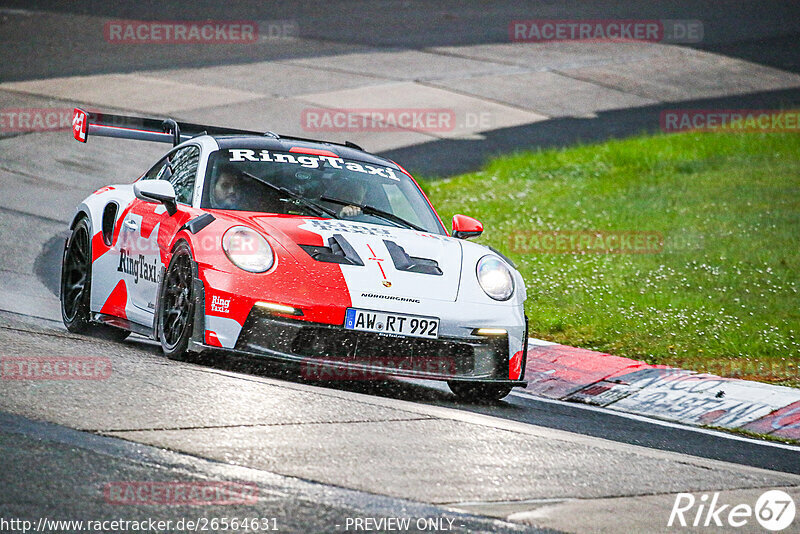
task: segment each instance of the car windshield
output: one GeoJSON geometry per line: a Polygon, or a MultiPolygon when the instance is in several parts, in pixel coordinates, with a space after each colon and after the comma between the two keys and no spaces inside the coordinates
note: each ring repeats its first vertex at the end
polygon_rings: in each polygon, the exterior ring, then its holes
{"type": "Polygon", "coordinates": [[[437,217],[413,180],[404,173],[388,167],[331,156],[292,153],[259,149],[222,149],[211,154],[207,169],[202,204],[205,208],[330,217],[377,224],[418,229],[437,234],[444,233],[437,217]]]}

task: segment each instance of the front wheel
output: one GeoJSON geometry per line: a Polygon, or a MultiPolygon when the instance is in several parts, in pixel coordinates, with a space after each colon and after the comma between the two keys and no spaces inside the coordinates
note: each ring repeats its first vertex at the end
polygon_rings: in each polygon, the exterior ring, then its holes
{"type": "Polygon", "coordinates": [[[169,359],[180,360],[185,359],[187,354],[189,341],[192,334],[194,307],[192,256],[190,247],[186,242],[182,242],[177,245],[170,261],[163,280],[159,306],[159,339],[164,353],[169,359]]]}
{"type": "Polygon", "coordinates": [[[512,390],[512,386],[501,384],[484,383],[453,381],[448,381],[448,385],[451,391],[461,400],[475,402],[491,402],[500,400],[507,396],[512,390]]]}

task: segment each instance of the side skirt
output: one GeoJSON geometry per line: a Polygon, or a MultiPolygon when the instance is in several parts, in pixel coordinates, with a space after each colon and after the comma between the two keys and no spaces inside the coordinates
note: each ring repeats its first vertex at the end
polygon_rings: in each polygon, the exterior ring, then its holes
{"type": "Polygon", "coordinates": [[[153,328],[111,315],[98,313],[94,313],[93,316],[94,321],[122,329],[154,339],[154,332],[153,328]]]}

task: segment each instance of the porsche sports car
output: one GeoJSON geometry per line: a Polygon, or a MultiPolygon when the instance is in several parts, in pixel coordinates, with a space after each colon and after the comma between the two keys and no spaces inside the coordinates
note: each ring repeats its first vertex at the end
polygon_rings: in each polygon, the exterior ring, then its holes
{"type": "Polygon", "coordinates": [[[308,377],[325,380],[393,376],[445,380],[459,398],[474,400],[501,399],[515,386],[522,386],[527,350],[527,321],[522,308],[526,295],[523,280],[510,261],[494,250],[465,240],[482,233],[482,223],[460,214],[453,217],[451,235],[412,176],[394,162],[365,152],[353,143],[342,144],[162,120],[93,113],[75,109],[72,135],[82,143],[93,135],[172,143],[173,148],[132,184],[112,185],[96,190],[78,206],[64,250],[60,296],[63,320],[69,331],[122,339],[132,331],[158,340],[167,356],[178,360],[190,352],[222,351],[298,363],[308,377]]]}

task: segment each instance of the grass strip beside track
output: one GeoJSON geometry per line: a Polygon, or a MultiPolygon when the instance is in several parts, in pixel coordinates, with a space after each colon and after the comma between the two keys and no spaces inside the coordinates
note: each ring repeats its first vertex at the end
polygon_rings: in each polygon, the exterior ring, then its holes
{"type": "Polygon", "coordinates": [[[528,297],[525,307],[533,337],[639,359],[728,376],[800,386],[800,134],[756,134],[686,133],[671,135],[645,136],[574,148],[514,154],[493,160],[482,171],[440,180],[423,180],[423,186],[444,218],[460,212],[482,220],[486,232],[476,241],[499,249],[516,263],[526,281],[528,297]],[[663,247],[638,247],[646,253],[630,253],[629,248],[611,253],[602,252],[622,242],[608,236],[625,235],[663,236],[663,247]],[[579,241],[585,231],[601,234],[594,241],[579,241]]]}

